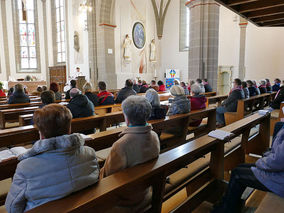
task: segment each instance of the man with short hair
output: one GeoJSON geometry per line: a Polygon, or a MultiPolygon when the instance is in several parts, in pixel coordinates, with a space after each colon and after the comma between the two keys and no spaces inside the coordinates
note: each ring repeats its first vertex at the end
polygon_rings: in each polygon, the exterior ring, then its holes
{"type": "Polygon", "coordinates": [[[133,84],[132,80],[128,79],[127,79],[125,83],[125,87],[120,90],[115,101],[115,103],[121,103],[128,97],[132,95],[136,95],[136,93],[133,89],[133,84]]]}
{"type": "Polygon", "coordinates": [[[65,99],[70,99],[70,93],[71,89],[76,88],[76,80],[71,80],[70,83],[71,87],[66,93],[65,99]]]}
{"type": "Polygon", "coordinates": [[[9,97],[8,104],[15,104],[24,103],[28,103],[30,102],[30,98],[24,93],[24,88],[22,84],[16,84],[14,88],[14,90],[13,94],[9,97]]]}
{"type": "Polygon", "coordinates": [[[49,90],[50,91],[44,91],[41,93],[41,97],[42,105],[39,107],[41,108],[47,105],[55,102],[55,93],[53,91],[49,90]]]}
{"type": "MultiPolygon", "coordinates": [[[[139,96],[131,96],[122,102],[122,108],[127,127],[121,134],[120,139],[113,144],[110,153],[105,162],[104,166],[101,170],[100,175],[102,177],[107,177],[124,169],[132,167],[136,165],[141,164],[156,158],[159,156],[160,146],[158,135],[153,131],[151,126],[147,122],[150,117],[152,109],[151,105],[145,97],[139,96]]],[[[117,207],[110,212],[122,212],[118,210],[129,210],[126,212],[144,212],[145,208],[148,204],[145,199],[149,194],[149,187],[148,189],[142,186],[135,186],[135,188],[130,188],[122,194],[117,197],[121,200],[120,205],[122,207],[117,207]]]]}
{"type": "Polygon", "coordinates": [[[106,83],[104,81],[100,81],[98,84],[99,89],[100,93],[97,95],[99,100],[99,105],[110,105],[114,104],[114,98],[113,94],[107,91],[106,88],[106,83]]]}
{"type": "Polygon", "coordinates": [[[238,100],[244,99],[244,93],[241,86],[242,84],[241,80],[237,78],[233,81],[234,86],[229,95],[227,99],[225,100],[224,101],[220,107],[217,107],[216,112],[216,114],[217,126],[220,127],[225,125],[225,120],[224,113],[227,112],[237,112],[238,100]]]}

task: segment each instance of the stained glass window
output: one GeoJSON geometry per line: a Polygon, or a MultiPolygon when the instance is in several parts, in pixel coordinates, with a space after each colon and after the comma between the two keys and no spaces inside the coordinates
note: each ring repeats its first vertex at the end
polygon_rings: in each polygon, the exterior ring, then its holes
{"type": "Polygon", "coordinates": [[[56,38],[57,56],[57,61],[58,63],[62,63],[66,61],[66,57],[65,38],[65,24],[64,5],[64,0],[55,0],[55,10],[56,18],[55,16],[56,24],[56,38]]]}
{"type": "Polygon", "coordinates": [[[35,23],[35,19],[34,0],[26,0],[24,5],[22,0],[16,0],[17,2],[17,6],[19,17],[19,30],[20,50],[19,48],[20,54],[20,59],[21,69],[36,69],[38,68],[37,61],[36,40],[35,23]],[[25,14],[23,17],[23,11],[25,11],[24,14],[25,14]]]}

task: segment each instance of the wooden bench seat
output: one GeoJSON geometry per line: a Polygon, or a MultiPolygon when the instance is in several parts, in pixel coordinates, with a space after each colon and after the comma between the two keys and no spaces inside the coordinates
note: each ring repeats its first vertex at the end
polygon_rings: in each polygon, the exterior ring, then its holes
{"type": "Polygon", "coordinates": [[[220,96],[215,96],[207,97],[206,107],[208,107],[209,105],[216,104],[217,102],[217,106],[220,106],[223,101],[228,98],[228,95],[218,95],[220,96]]]}
{"type": "Polygon", "coordinates": [[[256,213],[265,213],[269,212],[274,213],[283,213],[284,209],[284,198],[280,197],[275,194],[268,192],[263,199],[255,212],[256,213]]]}
{"type": "MultiPolygon", "coordinates": [[[[107,105],[95,107],[95,111],[96,115],[104,115],[108,113],[117,112],[122,111],[121,106],[121,104],[113,104],[111,105],[107,105]]],[[[30,125],[33,117],[33,113],[37,108],[33,111],[31,110],[32,113],[30,114],[22,114],[18,116],[19,124],[19,126],[25,126],[30,125]]],[[[0,124],[1,122],[1,116],[0,117],[0,124]]],[[[0,110],[0,115],[1,115],[1,111],[0,110]]],[[[13,110],[10,111],[13,112],[13,110]]],[[[19,111],[21,111],[20,109],[19,111]]],[[[16,114],[15,116],[17,116],[16,114]]]]}
{"type": "Polygon", "coordinates": [[[248,115],[252,114],[254,112],[269,106],[269,105],[271,101],[271,93],[266,93],[264,94],[263,94],[246,99],[243,99],[238,101],[237,110],[236,112],[228,112],[224,113],[226,125],[230,124],[243,118],[248,115]]]}

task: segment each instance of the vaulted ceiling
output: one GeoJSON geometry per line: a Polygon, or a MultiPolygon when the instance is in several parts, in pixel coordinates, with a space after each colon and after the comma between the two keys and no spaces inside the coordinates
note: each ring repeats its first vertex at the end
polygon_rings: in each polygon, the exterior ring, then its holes
{"type": "Polygon", "coordinates": [[[248,20],[261,27],[283,27],[284,25],[284,0],[214,0],[217,2],[232,10],[248,20]]]}

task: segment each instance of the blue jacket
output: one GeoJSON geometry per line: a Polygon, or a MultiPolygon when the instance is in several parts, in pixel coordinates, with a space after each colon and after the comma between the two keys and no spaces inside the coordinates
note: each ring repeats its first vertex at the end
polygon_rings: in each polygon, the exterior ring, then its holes
{"type": "Polygon", "coordinates": [[[175,96],[171,105],[170,106],[167,114],[169,115],[182,114],[190,112],[191,108],[189,99],[184,95],[180,95],[182,96],[175,96]]]}
{"type": "Polygon", "coordinates": [[[26,94],[18,92],[14,92],[13,95],[11,95],[8,101],[8,104],[14,104],[25,103],[29,103],[30,101],[29,97],[26,94]]]}
{"type": "Polygon", "coordinates": [[[97,182],[99,175],[99,168],[94,150],[90,147],[84,146],[85,140],[78,134],[71,134],[48,139],[40,140],[35,143],[32,148],[18,158],[20,161],[17,166],[12,185],[8,194],[5,204],[8,213],[22,213],[45,203],[62,198],[74,192],[82,189],[97,182]]]}
{"type": "Polygon", "coordinates": [[[274,139],[273,142],[272,147],[270,151],[264,154],[264,157],[263,157],[256,162],[256,167],[252,167],[252,170],[257,179],[265,186],[270,190],[276,194],[282,197],[284,197],[284,128],[282,128],[278,133],[274,139]]]}

